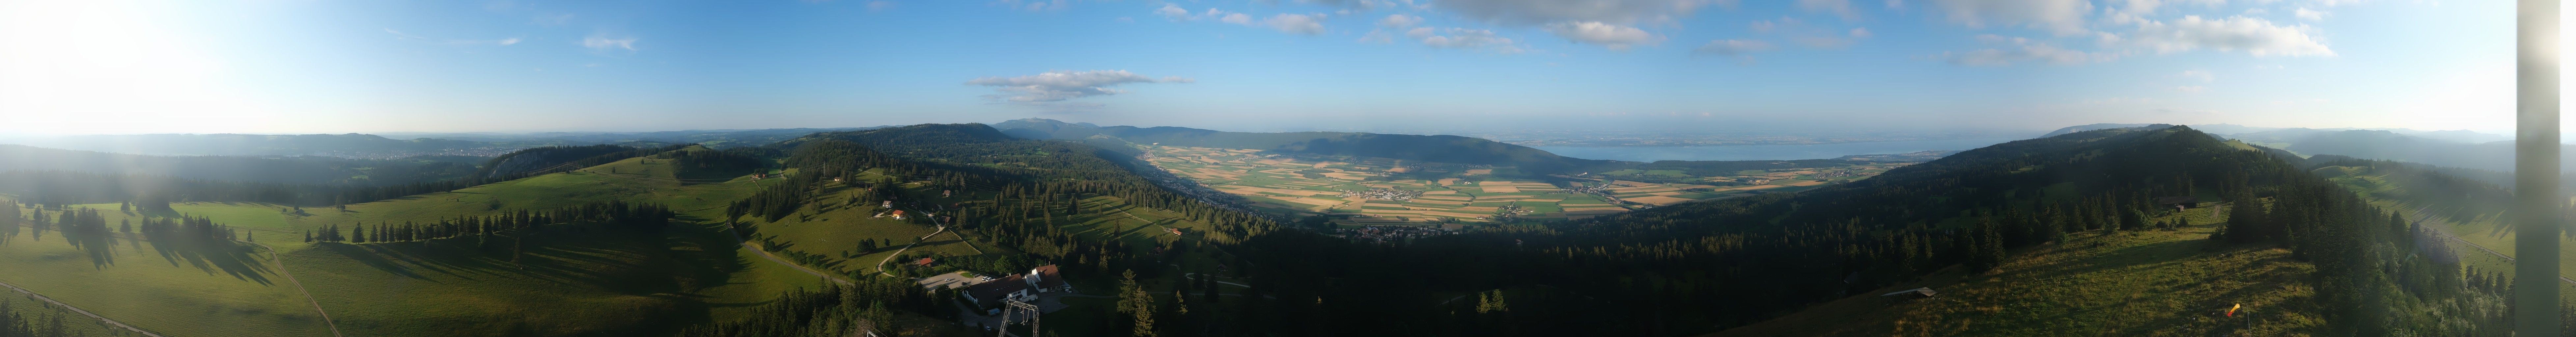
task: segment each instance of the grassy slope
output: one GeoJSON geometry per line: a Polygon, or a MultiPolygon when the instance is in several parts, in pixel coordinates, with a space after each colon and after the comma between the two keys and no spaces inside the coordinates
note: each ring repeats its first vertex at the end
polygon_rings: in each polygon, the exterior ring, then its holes
{"type": "Polygon", "coordinates": [[[66,243],[57,232],[47,232],[41,239],[22,229],[18,236],[0,242],[0,280],[137,327],[173,336],[330,336],[329,332],[304,298],[268,265],[264,255],[161,255],[152,243],[136,240],[122,240],[108,249],[107,259],[92,259],[92,254],[66,243]]]}
{"type": "MultiPolygon", "coordinates": [[[[600,240],[533,239],[542,246],[524,269],[450,245],[406,243],[372,245],[310,244],[300,242],[301,231],[329,224],[429,221],[459,215],[487,214],[498,209],[544,209],[608,200],[663,202],[696,218],[718,218],[721,204],[748,194],[759,183],[742,179],[720,184],[681,185],[660,163],[631,159],[579,172],[550,175],[460,190],[350,206],[348,210],[306,209],[311,215],[288,216],[267,205],[210,203],[174,206],[182,213],[214,217],[220,222],[259,231],[259,241],[286,251],[286,263],[350,336],[554,334],[600,333],[615,328],[642,328],[695,321],[698,317],[731,318],[786,289],[818,287],[820,279],[767,262],[729,245],[729,236],[706,226],[676,225],[668,237],[600,240]],[[656,253],[658,246],[675,248],[673,253],[656,253]]],[[[313,317],[311,306],[272,270],[255,267],[245,274],[272,280],[266,284],[205,271],[187,264],[125,263],[97,269],[59,240],[43,244],[21,235],[19,243],[0,247],[0,269],[13,271],[0,279],[136,324],[190,336],[311,336],[330,335],[313,317]]],[[[127,260],[154,260],[147,250],[121,254],[127,260]]],[[[110,223],[141,214],[118,213],[110,223]]]]}
{"type": "Polygon", "coordinates": [[[48,326],[52,317],[61,316],[65,332],[84,336],[117,336],[120,332],[130,335],[129,331],[47,304],[45,302],[0,288],[0,310],[6,310],[29,318],[31,324],[35,325],[40,331],[48,326]]]}
{"type": "Polygon", "coordinates": [[[2234,335],[2259,336],[2301,335],[2324,323],[2301,306],[2314,291],[2300,282],[2314,267],[2289,259],[2287,250],[2254,247],[2224,246],[2205,240],[2212,228],[2209,208],[2186,211],[2196,225],[2177,231],[2148,231],[2107,235],[2075,234],[2066,242],[2016,251],[2011,260],[1990,274],[1971,275],[1951,270],[1919,280],[1822,304],[1777,319],[1712,334],[1718,336],[2034,336],[2102,335],[2137,336],[2234,335]],[[1876,294],[1927,286],[1941,292],[1939,298],[1905,301],[1882,299],[1876,294]],[[2219,314],[2237,302],[2246,306],[2236,319],[2219,314]]]}
{"type": "MultiPolygon", "coordinates": [[[[2427,218],[2418,212],[2424,205],[2404,201],[2410,179],[2361,167],[2332,166],[2317,169],[2316,173],[2358,194],[2375,206],[2398,212],[2407,219],[2425,219],[2421,224],[2435,227],[2457,237],[2450,245],[2462,259],[2463,264],[2482,272],[2510,272],[2515,269],[2512,261],[2495,255],[2515,256],[2515,235],[2503,222],[2504,214],[2500,212],[2478,216],[2471,219],[2460,219],[2438,216],[2427,218]],[[2458,244],[2463,241],[2495,252],[2491,253],[2468,245],[2458,244]]],[[[2576,278],[2576,250],[2561,250],[2561,275],[2566,277],[2576,278]]],[[[2576,284],[2562,283],[2562,299],[2576,304],[2576,284]]],[[[2562,238],[2561,247],[2576,247],[2576,238],[2562,238]]]]}

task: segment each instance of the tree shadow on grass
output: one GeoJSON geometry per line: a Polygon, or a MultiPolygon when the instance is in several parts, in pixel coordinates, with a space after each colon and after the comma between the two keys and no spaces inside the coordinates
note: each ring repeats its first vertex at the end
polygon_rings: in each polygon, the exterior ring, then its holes
{"type": "Polygon", "coordinates": [[[315,244],[319,249],[347,259],[355,260],[370,267],[389,273],[419,280],[431,280],[426,277],[416,273],[383,257],[376,254],[370,249],[360,246],[364,245],[332,242],[325,242],[315,244]]]}
{"type": "Polygon", "coordinates": [[[266,275],[276,273],[268,265],[259,261],[252,247],[229,241],[219,241],[208,239],[187,239],[169,236],[157,237],[148,236],[141,241],[150,241],[154,250],[174,267],[181,267],[183,261],[187,267],[193,267],[212,275],[220,273],[234,277],[239,280],[251,281],[266,285],[273,285],[266,275]]]}

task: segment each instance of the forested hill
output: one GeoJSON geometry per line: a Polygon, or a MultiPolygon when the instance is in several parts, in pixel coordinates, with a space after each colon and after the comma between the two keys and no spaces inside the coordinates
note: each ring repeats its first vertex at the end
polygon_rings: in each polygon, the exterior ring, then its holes
{"type": "Polygon", "coordinates": [[[2091,124],[2065,127],[2040,136],[2042,138],[2053,137],[2061,135],[2079,132],[2095,130],[2123,128],[2154,127],[2162,124],[2131,124],[2109,123],[2091,124]]]}
{"type": "Polygon", "coordinates": [[[874,170],[878,174],[925,182],[931,187],[968,193],[996,193],[1016,197],[1039,193],[1114,196],[1140,206],[1195,214],[1219,228],[1218,233],[1229,241],[1272,231],[1276,225],[1265,219],[1223,211],[1219,206],[1163,189],[1133,171],[1152,168],[1120,154],[1080,143],[1012,138],[984,124],[926,124],[859,131],[819,133],[777,144],[772,150],[787,154],[786,165],[812,174],[799,173],[797,179],[854,178],[859,172],[874,170]]]}
{"type": "MultiPolygon", "coordinates": [[[[1256,287],[1324,297],[1313,321],[1346,324],[1350,330],[1432,334],[1621,335],[1654,336],[1697,334],[1768,319],[1816,303],[1914,278],[1951,265],[1982,272],[2001,262],[2012,249],[2057,242],[2070,235],[2094,235],[2175,227],[2172,223],[2148,222],[2173,209],[2153,204],[2161,196],[2199,196],[2211,200],[2268,200],[2269,214],[2257,207],[2241,212],[2260,221],[2235,221],[2222,231],[2223,242],[2289,246],[2316,264],[2314,308],[2385,308],[2378,292],[2390,279],[2363,266],[2398,259],[2385,215],[2296,166],[2260,151],[2225,143],[2185,126],[2095,130],[2001,144],[1895,170],[1873,179],[1803,192],[1692,203],[1539,228],[1493,230],[1422,239],[1394,247],[1368,247],[1331,240],[1279,235],[1248,244],[1259,251],[1256,287]]],[[[2338,329],[2369,331],[2424,322],[2386,319],[2351,311],[2319,310],[2338,329]]]]}
{"type": "Polygon", "coordinates": [[[290,155],[404,153],[426,154],[488,146],[481,142],[427,138],[398,140],[372,135],[351,133],[347,134],[269,135],[241,134],[177,134],[93,135],[15,139],[8,142],[44,147],[154,155],[290,155]]]}
{"type": "Polygon", "coordinates": [[[1519,166],[1524,172],[1553,173],[1618,166],[1619,162],[1565,157],[1534,148],[1469,137],[1442,135],[1404,135],[1349,132],[1294,132],[1272,133],[1233,132],[1177,127],[1095,126],[1032,118],[993,124],[1002,132],[1019,138],[1081,140],[1097,137],[1108,137],[1139,144],[1251,149],[1314,154],[1380,157],[1450,163],[1504,165],[1519,166]]]}
{"type": "Polygon", "coordinates": [[[188,179],[293,184],[367,185],[398,184],[448,179],[465,176],[477,169],[469,161],[477,157],[447,158],[443,157],[397,160],[378,160],[307,156],[289,157],[205,156],[151,156],[31,147],[18,145],[0,145],[0,172],[17,171],[24,172],[49,171],[162,176],[188,179]]]}

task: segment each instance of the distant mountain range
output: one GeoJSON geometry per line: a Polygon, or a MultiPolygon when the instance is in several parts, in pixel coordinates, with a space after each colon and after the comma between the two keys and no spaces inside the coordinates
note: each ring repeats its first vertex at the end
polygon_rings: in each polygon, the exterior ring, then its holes
{"type": "MultiPolygon", "coordinates": [[[[2272,147],[2311,157],[2325,156],[2420,163],[2452,168],[2493,171],[2509,171],[2513,169],[2515,143],[2509,136],[2461,130],[2427,131],[2407,129],[2305,128],[2265,128],[2220,124],[2194,127],[2219,136],[2272,147]]],[[[2051,132],[2051,136],[2088,130],[2147,126],[2145,124],[2090,124],[2067,127],[2051,132]]],[[[2565,147],[2561,167],[2576,169],[2576,147],[2565,147]]]]}
{"type": "Polygon", "coordinates": [[[517,142],[540,141],[583,142],[603,144],[643,142],[680,143],[696,143],[713,147],[750,146],[766,145],[815,133],[866,130],[894,127],[888,126],[830,128],[727,129],[636,132],[541,132],[512,134],[480,132],[474,133],[413,133],[407,132],[385,133],[381,135],[399,138],[432,138],[489,142],[517,142]]]}
{"type": "Polygon", "coordinates": [[[421,133],[266,135],[254,134],[174,134],[96,135],[0,139],[0,144],[15,144],[49,148],[149,155],[227,156],[321,156],[370,159],[389,159],[429,155],[490,157],[535,147],[610,144],[643,147],[694,143],[716,148],[766,145],[820,132],[865,130],[890,127],[695,130],[640,132],[579,132],[501,133],[421,133]]]}

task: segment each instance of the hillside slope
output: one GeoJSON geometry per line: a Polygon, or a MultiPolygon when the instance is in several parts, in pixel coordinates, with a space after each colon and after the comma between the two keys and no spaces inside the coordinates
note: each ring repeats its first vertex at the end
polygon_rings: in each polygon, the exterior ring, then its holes
{"type": "MultiPolygon", "coordinates": [[[[2014,251],[2047,261],[2091,264],[2115,273],[2133,263],[2148,280],[2119,295],[2089,290],[2067,296],[2107,296],[2054,307],[2027,296],[1986,310],[2002,316],[1966,316],[1956,322],[2019,322],[1960,331],[2043,333],[2053,328],[2028,324],[2067,321],[2057,314],[2109,309],[2196,312],[2216,295],[2306,314],[2259,316],[2248,325],[2201,325],[2171,334],[2292,334],[2411,333],[2447,336],[2461,331],[2447,323],[2481,314],[2441,310],[2460,306],[2420,298],[2445,299],[2459,289],[2434,286],[2459,279],[2409,253],[2413,244],[2384,210],[2374,209],[2266,149],[2221,141],[2186,126],[2096,130],[2004,143],[1886,172],[1875,178],[1798,192],[1681,204],[1560,225],[1511,228],[1415,239],[1390,246],[1360,245],[1282,236],[1253,242],[1260,251],[1255,285],[1285,294],[1321,293],[1322,318],[1361,330],[1432,334],[1697,335],[1794,315],[1821,302],[1917,283],[1944,270],[2076,283],[2072,286],[2003,286],[1991,292],[2006,297],[2027,290],[2082,290],[2117,276],[2074,267],[2018,268],[2014,251]],[[2205,218],[2183,225],[2173,208],[2157,203],[2168,196],[2200,201],[2259,200],[2262,207],[2213,230],[2205,218]],[[2301,255],[2312,266],[2244,264],[2266,256],[2301,255]],[[2315,288],[2314,295],[2242,291],[2267,284],[2315,288]],[[2019,275],[2014,270],[2073,270],[2077,275],[2019,275]],[[2132,243],[2084,240],[2101,237],[2171,238],[2132,243]],[[2172,302],[2137,301],[2132,297],[2172,296],[2172,302]],[[2250,273],[2241,278],[2207,279],[2219,273],[2250,273]],[[2380,263],[2394,263],[2394,272],[2373,272],[2380,263]],[[2200,241],[2223,249],[2200,253],[2200,241]],[[2247,257],[2205,259],[2203,254],[2247,257]],[[2295,247],[2282,253],[2263,247],[2295,247]]],[[[2174,314],[2075,329],[2097,334],[2123,334],[2193,317],[2174,314]]]]}
{"type": "Polygon", "coordinates": [[[0,249],[0,279],[146,328],[189,336],[329,336],[330,332],[301,293],[307,289],[347,336],[500,335],[626,335],[666,333],[695,324],[741,318],[752,308],[794,290],[820,288],[821,278],[764,260],[706,219],[721,217],[721,206],[777,180],[760,181],[744,175],[720,182],[691,182],[670,164],[676,160],[637,157],[588,168],[438,193],[349,205],[346,210],[253,204],[183,203],[170,212],[116,211],[118,204],[73,205],[103,210],[108,224],[184,216],[207,217],[251,235],[245,238],[277,248],[280,260],[263,253],[239,255],[176,255],[147,248],[163,244],[128,237],[125,244],[86,247],[63,244],[55,232],[17,235],[0,249]],[[388,226],[419,224],[593,205],[607,202],[666,204],[682,216],[660,229],[642,231],[576,224],[548,225],[536,230],[443,238],[378,242],[304,242],[305,233],[332,228],[347,236],[358,225],[380,232],[388,226]],[[285,282],[289,270],[302,284],[285,282]]]}

